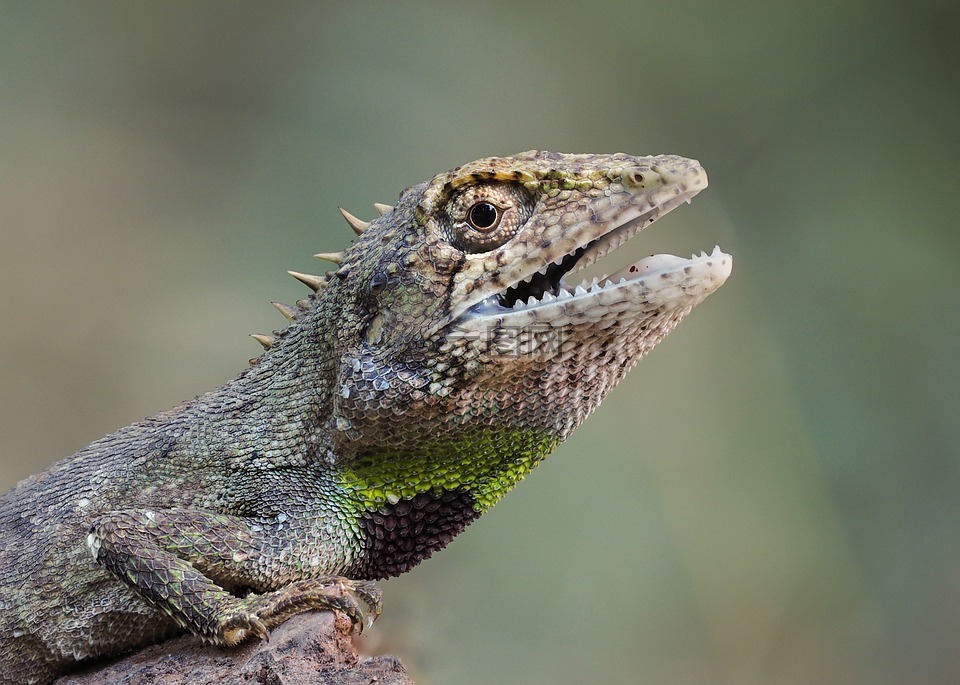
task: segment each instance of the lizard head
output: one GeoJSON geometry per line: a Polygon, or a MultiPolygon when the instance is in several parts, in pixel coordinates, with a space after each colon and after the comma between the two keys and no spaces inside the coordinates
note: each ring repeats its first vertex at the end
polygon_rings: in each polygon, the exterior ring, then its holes
{"type": "MultiPolygon", "coordinates": [[[[319,312],[337,312],[339,319],[320,322],[334,361],[329,424],[334,458],[368,511],[386,511],[420,501],[450,498],[454,533],[496,501],[577,427],[634,365],[729,276],[733,259],[719,250],[688,259],[658,254],[616,270],[612,275],[576,285],[572,273],[604,257],[708,185],[700,163],[677,156],[571,155],[532,151],[508,157],[485,158],[457,168],[404,191],[396,206],[371,223],[345,252],[340,266],[319,298],[319,312]]],[[[374,575],[403,571],[427,552],[375,569],[374,575]]]]}
{"type": "Polygon", "coordinates": [[[357,314],[333,327],[341,362],[339,446],[352,454],[410,443],[421,446],[424,436],[410,436],[401,425],[404,413],[415,411],[419,425],[427,414],[436,416],[426,433],[434,438],[447,434],[459,440],[472,430],[503,424],[562,440],[595,408],[606,393],[698,303],[719,287],[730,273],[733,259],[718,250],[688,259],[664,255],[650,256],[606,276],[576,286],[571,274],[613,251],[670,210],[692,198],[708,184],[700,163],[679,156],[571,155],[532,151],[509,157],[480,159],[404,191],[397,206],[374,222],[350,247],[326,294],[357,314]]]}

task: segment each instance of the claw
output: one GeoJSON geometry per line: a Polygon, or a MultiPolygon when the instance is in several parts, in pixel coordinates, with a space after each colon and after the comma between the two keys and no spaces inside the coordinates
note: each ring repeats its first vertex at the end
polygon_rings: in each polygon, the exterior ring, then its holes
{"type": "Polygon", "coordinates": [[[362,611],[363,623],[359,631],[371,628],[381,613],[382,609],[382,592],[380,588],[375,582],[364,582],[356,583],[351,593],[365,604],[368,610],[362,611]]]}
{"type": "Polygon", "coordinates": [[[360,634],[371,627],[381,612],[381,602],[382,592],[376,583],[368,581],[344,581],[339,583],[342,596],[331,599],[330,604],[333,609],[342,613],[351,621],[351,629],[354,634],[360,634]]]}
{"type": "Polygon", "coordinates": [[[213,641],[228,646],[233,646],[239,644],[254,635],[263,641],[269,641],[269,634],[265,625],[256,614],[244,612],[227,618],[220,627],[219,634],[213,641]]]}
{"type": "Polygon", "coordinates": [[[269,633],[266,627],[258,617],[253,617],[249,629],[252,634],[265,642],[269,642],[269,633]]]}

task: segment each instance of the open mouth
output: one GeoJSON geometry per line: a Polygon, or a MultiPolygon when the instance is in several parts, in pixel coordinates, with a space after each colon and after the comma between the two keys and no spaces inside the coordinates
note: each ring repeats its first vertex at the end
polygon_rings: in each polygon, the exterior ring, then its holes
{"type": "Polygon", "coordinates": [[[575,269],[577,263],[590,245],[580,248],[562,258],[559,263],[551,263],[527,279],[522,281],[503,292],[496,295],[497,303],[504,308],[511,309],[518,305],[533,301],[541,301],[547,294],[555,296],[559,295],[562,289],[562,278],[575,269]]]}
{"type": "Polygon", "coordinates": [[[687,203],[706,186],[706,175],[697,162],[669,160],[673,171],[645,163],[621,174],[621,178],[636,181],[636,187],[606,202],[602,198],[581,208],[583,218],[555,232],[538,226],[538,239],[526,238],[527,247],[500,273],[508,285],[483,296],[480,287],[463,304],[463,310],[452,312],[459,331],[499,330],[537,324],[560,327],[580,325],[625,326],[653,315],[673,316],[670,312],[688,310],[723,284],[732,269],[732,258],[719,250],[683,258],[667,254],[652,255],[599,277],[578,282],[572,275],[615,251],[647,227],[681,204],[687,203]],[[549,253],[550,247],[564,245],[565,253],[549,253]],[[654,169],[659,176],[651,185],[648,169],[654,169]]]}
{"type": "Polygon", "coordinates": [[[718,268],[724,279],[729,272],[730,257],[715,246],[711,253],[702,252],[698,255],[694,254],[689,259],[667,254],[650,255],[611,274],[595,277],[591,280],[585,279],[577,285],[568,284],[563,277],[576,269],[576,263],[588,248],[581,248],[566,257],[559,265],[553,264],[545,270],[497,295],[497,305],[503,309],[518,310],[569,298],[584,296],[626,285],[630,281],[640,281],[650,276],[666,275],[679,268],[692,275],[694,264],[702,264],[708,269],[718,268]]]}
{"type": "Polygon", "coordinates": [[[636,277],[650,273],[654,268],[671,266],[686,260],[670,255],[651,255],[612,274],[596,277],[591,281],[585,280],[578,285],[567,283],[564,277],[600,259],[623,245],[640,231],[642,227],[656,220],[657,216],[645,215],[624,224],[578,248],[544,267],[534,274],[496,295],[496,303],[504,309],[516,309],[570,296],[613,285],[632,277],[636,277]]]}
{"type": "Polygon", "coordinates": [[[680,196],[658,208],[644,213],[610,230],[568,253],[506,289],[486,299],[478,308],[489,312],[494,309],[516,311],[568,298],[592,294],[667,271],[686,268],[691,273],[690,265],[695,261],[728,258],[716,246],[711,254],[702,252],[688,259],[666,254],[651,255],[614,272],[575,284],[565,280],[569,275],[604,257],[623,245],[648,225],[683,202],[690,203],[691,196],[680,196]]]}

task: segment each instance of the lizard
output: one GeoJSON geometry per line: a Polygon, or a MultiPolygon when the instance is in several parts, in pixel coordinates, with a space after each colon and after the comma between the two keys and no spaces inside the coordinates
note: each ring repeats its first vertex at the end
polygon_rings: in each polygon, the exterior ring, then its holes
{"type": "Polygon", "coordinates": [[[206,394],[108,435],[15,486],[0,501],[0,680],[44,684],[87,659],[119,654],[187,632],[222,647],[261,637],[295,613],[316,609],[341,610],[359,630],[379,615],[381,596],[375,581],[404,573],[443,547],[508,492],[579,426],[626,373],[731,274],[732,258],[718,249],[687,258],[655,254],[594,280],[574,285],[572,273],[604,257],[708,185],[700,162],[674,155],[528,153],[478,159],[403,190],[394,206],[376,204],[379,216],[370,223],[340,209],[357,236],[343,252],[316,254],[333,265],[322,275],[289,272],[313,291],[295,306],[273,303],[289,321],[272,335],[255,335],[265,349],[235,379],[206,394]]]}

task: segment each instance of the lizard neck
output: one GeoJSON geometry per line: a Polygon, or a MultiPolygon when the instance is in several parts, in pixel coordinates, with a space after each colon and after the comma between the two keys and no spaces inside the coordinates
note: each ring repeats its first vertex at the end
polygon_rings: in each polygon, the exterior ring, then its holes
{"type": "Polygon", "coordinates": [[[362,540],[362,549],[349,573],[355,577],[378,579],[399,575],[442,548],[525,477],[559,443],[559,439],[535,435],[528,431],[515,431],[511,434],[482,435],[465,438],[460,445],[430,446],[415,454],[380,454],[357,458],[339,472],[340,483],[356,504],[356,516],[362,540]]]}

